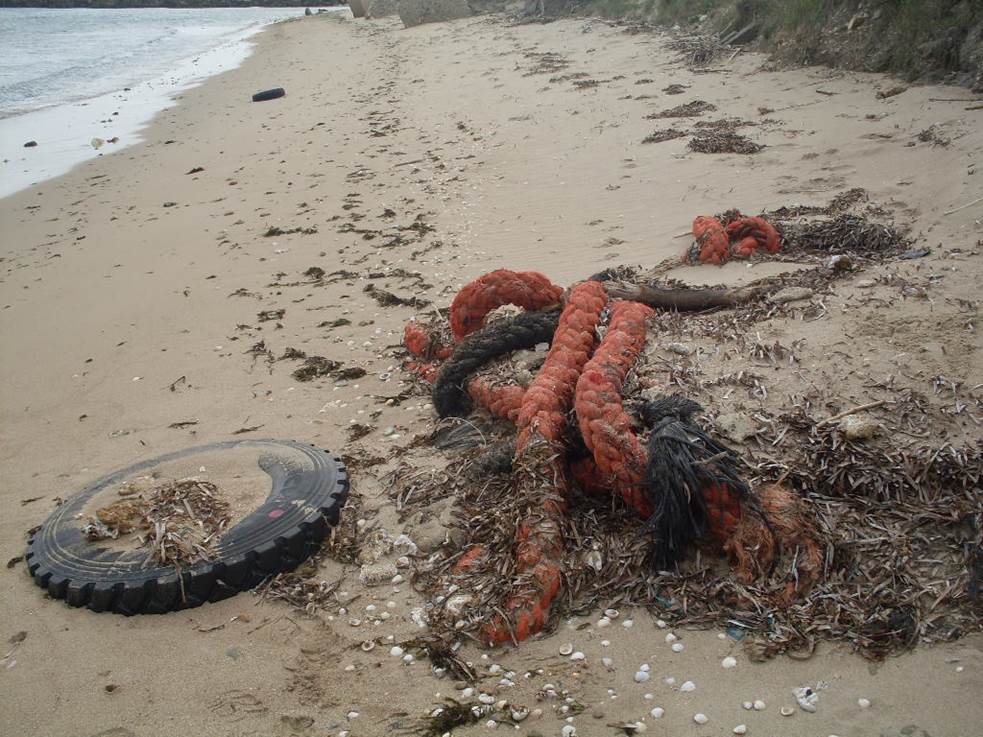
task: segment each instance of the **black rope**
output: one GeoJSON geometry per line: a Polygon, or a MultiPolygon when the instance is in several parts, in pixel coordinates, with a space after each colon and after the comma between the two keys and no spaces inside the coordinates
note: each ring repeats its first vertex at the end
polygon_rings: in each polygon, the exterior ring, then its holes
{"type": "Polygon", "coordinates": [[[551,341],[558,324],[560,312],[556,309],[526,312],[513,317],[496,321],[469,336],[456,346],[453,353],[443,366],[433,388],[432,398],[435,409],[440,417],[466,415],[470,410],[470,402],[465,389],[466,380],[482,366],[497,357],[516,350],[533,348],[537,344],[551,341]]]}
{"type": "Polygon", "coordinates": [[[652,429],[648,442],[648,461],[643,482],[643,487],[655,511],[649,522],[653,529],[655,565],[665,569],[679,560],[692,544],[706,533],[708,521],[707,508],[701,490],[712,483],[726,485],[731,491],[743,497],[750,495],[750,489],[738,473],[740,462],[732,450],[709,437],[691,418],[704,409],[696,402],[678,395],[662,397],[638,406],[638,413],[652,429]]]}

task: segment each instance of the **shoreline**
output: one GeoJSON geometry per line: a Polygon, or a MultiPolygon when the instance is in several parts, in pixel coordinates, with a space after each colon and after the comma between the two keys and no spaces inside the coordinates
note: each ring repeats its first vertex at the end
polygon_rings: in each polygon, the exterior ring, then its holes
{"type": "Polygon", "coordinates": [[[0,117],[0,198],[66,173],[83,162],[127,148],[142,141],[142,133],[162,112],[176,104],[181,94],[230,69],[234,69],[253,53],[255,37],[272,24],[295,21],[305,16],[299,15],[258,26],[241,29],[221,39],[212,47],[177,61],[170,70],[150,79],[135,83],[131,87],[0,117]],[[106,142],[97,149],[89,143],[96,138],[106,142]],[[36,140],[37,148],[25,148],[23,143],[36,140]],[[118,142],[108,143],[114,137],[118,142]]]}
{"type": "MultiPolygon", "coordinates": [[[[926,259],[877,265],[823,294],[824,319],[777,318],[754,325],[761,343],[795,346],[797,363],[752,367],[772,387],[769,405],[738,389],[727,393],[735,411],[760,409],[818,384],[842,407],[864,404],[872,383],[909,382],[933,408],[951,401],[933,394],[932,377],[942,375],[966,388],[979,384],[980,333],[969,331],[981,264],[982,211],[959,207],[979,196],[976,167],[983,150],[983,127],[928,86],[878,101],[890,78],[814,69],[762,72],[760,56],[742,54],[717,73],[697,73],[678,63],[661,36],[634,36],[579,20],[511,27],[486,17],[403,30],[398,21],[362,22],[323,16],[266,28],[242,64],[185,91],[142,130],[143,142],[0,200],[3,222],[0,337],[13,348],[0,356],[0,475],[4,476],[1,552],[8,561],[24,554],[24,531],[40,523],[64,496],[117,469],[171,450],[244,435],[300,439],[348,456],[366,534],[408,534],[422,546],[443,535],[447,499],[402,516],[390,496],[394,478],[454,469],[447,456],[413,440],[433,430],[432,409],[400,370],[402,325],[448,304],[463,283],[494,268],[541,271],[563,286],[617,263],[652,266],[681,252],[692,216],[738,206],[748,213],[792,203],[818,204],[857,186],[933,251],[926,259]],[[755,156],[693,154],[682,140],[641,144],[654,129],[695,122],[644,117],[698,98],[711,103],[767,148],[755,156]],[[288,347],[366,369],[360,380],[297,382],[288,347]],[[431,305],[382,307],[367,286],[431,305]],[[288,96],[259,106],[247,100],[274,79],[288,96]],[[946,146],[916,141],[929,124],[951,141],[946,146]],[[312,266],[342,275],[315,282],[303,275],[312,266]],[[545,71],[544,52],[562,56],[563,69],[545,71]],[[917,283],[929,298],[905,294],[900,281],[917,283]],[[373,427],[360,441],[348,433],[355,422],[373,427]],[[266,321],[260,313],[283,309],[283,317],[266,321]]],[[[5,570],[8,594],[0,603],[5,639],[25,634],[0,665],[5,691],[0,722],[22,733],[58,737],[206,735],[384,735],[415,724],[447,697],[464,698],[452,679],[435,675],[423,657],[408,665],[389,655],[391,644],[422,635],[413,615],[426,601],[408,585],[362,586],[357,565],[326,556],[315,576],[348,594],[310,616],[251,592],[174,614],[125,617],[74,609],[44,596],[17,561],[5,570]],[[366,605],[393,616],[372,625],[366,605]]],[[[608,723],[644,719],[651,733],[722,737],[743,722],[750,737],[785,733],[874,737],[903,735],[910,724],[934,737],[964,737],[983,720],[983,636],[977,633],[874,663],[826,642],[805,662],[781,656],[760,664],[718,629],[677,629],[686,652],[670,652],[654,615],[614,602],[635,627],[594,628],[597,615],[564,619],[554,634],[513,648],[461,650],[480,670],[482,690],[547,712],[522,724],[516,734],[559,734],[568,717],[537,695],[549,682],[564,687],[585,711],[573,718],[580,737],[614,733],[608,723]],[[794,687],[825,684],[816,714],[779,715],[794,687]],[[567,640],[587,655],[581,667],[556,653],[567,640]],[[506,688],[492,665],[529,676],[506,688]],[[653,664],[651,686],[631,680],[641,662],[653,664]],[[766,700],[765,711],[745,711],[742,700],[766,700]],[[696,711],[709,715],[705,728],[693,724],[696,711]]],[[[788,267],[766,261],[676,270],[692,283],[735,283],[788,267]]],[[[735,370],[711,348],[689,367],[735,370]]],[[[951,417],[951,437],[972,436],[975,425],[964,414],[951,417]]],[[[453,731],[462,737],[488,734],[481,723],[453,731]]]]}

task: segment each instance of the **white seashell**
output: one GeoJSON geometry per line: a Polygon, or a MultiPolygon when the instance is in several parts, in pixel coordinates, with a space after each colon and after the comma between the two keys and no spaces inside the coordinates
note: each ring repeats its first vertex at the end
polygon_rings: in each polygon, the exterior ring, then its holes
{"type": "Polygon", "coordinates": [[[694,682],[690,681],[685,681],[680,687],[680,692],[691,692],[695,690],[696,686],[694,682]]]}
{"type": "Polygon", "coordinates": [[[567,643],[560,646],[559,650],[559,654],[563,656],[569,656],[573,652],[573,648],[572,644],[567,643]]]}
{"type": "Polygon", "coordinates": [[[639,671],[634,674],[634,680],[638,683],[642,683],[648,681],[650,677],[650,673],[643,671],[639,671]]]}
{"type": "Polygon", "coordinates": [[[742,703],[743,708],[746,710],[750,710],[754,707],[751,701],[746,701],[742,703]]]}
{"type": "Polygon", "coordinates": [[[668,645],[674,642],[679,639],[675,634],[670,632],[665,635],[665,641],[668,645]]]}
{"type": "Polygon", "coordinates": [[[502,678],[498,683],[499,686],[506,687],[513,687],[514,685],[513,681],[508,678],[502,678]]]}
{"type": "Polygon", "coordinates": [[[573,725],[567,724],[562,727],[561,732],[561,737],[574,737],[576,734],[576,729],[573,725]]]}
{"type": "Polygon", "coordinates": [[[391,580],[392,585],[397,585],[402,582],[403,582],[404,578],[401,574],[396,574],[391,580]]]}
{"type": "Polygon", "coordinates": [[[413,655],[409,653],[408,653],[404,655],[402,659],[404,663],[408,665],[412,663],[415,659],[413,655]]]}
{"type": "Polygon", "coordinates": [[[668,625],[667,624],[664,620],[660,619],[659,618],[656,622],[657,627],[661,629],[665,629],[668,625]]]}
{"type": "Polygon", "coordinates": [[[650,672],[650,668],[649,664],[643,664],[639,667],[639,671],[650,672]]]}
{"type": "Polygon", "coordinates": [[[866,698],[859,698],[857,703],[860,708],[865,709],[871,707],[871,701],[866,698]]]}
{"type": "Polygon", "coordinates": [[[761,711],[765,710],[766,706],[765,702],[762,700],[755,700],[753,703],[753,709],[757,711],[761,711]]]}
{"type": "Polygon", "coordinates": [[[488,673],[494,675],[499,673],[503,670],[501,666],[497,664],[492,664],[488,669],[488,673]]]}
{"type": "Polygon", "coordinates": [[[680,642],[677,642],[672,644],[671,648],[673,652],[679,653],[684,650],[684,644],[680,642]]]}
{"type": "Polygon", "coordinates": [[[736,667],[737,661],[734,657],[730,656],[726,656],[721,662],[722,667],[726,669],[730,669],[736,667]]]}
{"type": "Polygon", "coordinates": [[[607,617],[601,617],[597,623],[597,627],[602,628],[607,627],[611,624],[611,620],[607,617]]]}
{"type": "Polygon", "coordinates": [[[354,671],[356,668],[354,664],[350,664],[350,665],[345,666],[344,671],[349,672],[354,671]]]}
{"type": "Polygon", "coordinates": [[[608,640],[602,640],[600,644],[604,647],[608,647],[610,645],[610,641],[608,640]]]}
{"type": "Polygon", "coordinates": [[[620,614],[619,610],[615,609],[607,609],[604,611],[604,615],[611,620],[617,619],[620,614]]]}
{"type": "Polygon", "coordinates": [[[816,711],[818,700],[818,693],[809,687],[800,687],[792,690],[801,709],[811,713],[816,711]]]}
{"type": "Polygon", "coordinates": [[[653,700],[654,696],[650,693],[646,693],[643,697],[645,700],[649,700],[649,701],[653,700]]]}
{"type": "Polygon", "coordinates": [[[485,725],[486,727],[494,729],[498,726],[496,721],[492,720],[488,720],[485,725]]]}
{"type": "Polygon", "coordinates": [[[461,694],[463,698],[469,698],[474,695],[474,688],[470,687],[467,687],[462,690],[461,694]]]}
{"type": "Polygon", "coordinates": [[[613,664],[613,659],[609,657],[602,657],[601,660],[602,665],[607,668],[611,668],[613,664]]]}
{"type": "Polygon", "coordinates": [[[665,713],[664,709],[660,707],[655,707],[650,711],[650,715],[654,718],[659,719],[663,717],[665,713]]]}
{"type": "Polygon", "coordinates": [[[732,732],[737,735],[742,735],[746,734],[747,730],[747,726],[743,724],[739,724],[733,728],[732,732]]]}
{"type": "Polygon", "coordinates": [[[573,661],[583,661],[586,659],[586,655],[582,652],[578,651],[573,653],[569,658],[573,661]]]}
{"type": "Polygon", "coordinates": [[[353,720],[359,717],[359,712],[354,710],[348,712],[346,716],[348,720],[353,720]]]}
{"type": "Polygon", "coordinates": [[[490,705],[494,703],[496,699],[492,695],[485,693],[481,693],[478,697],[479,702],[483,704],[490,705]]]}
{"type": "Polygon", "coordinates": [[[676,679],[671,676],[664,679],[664,683],[669,686],[673,686],[676,682],[676,679]]]}
{"type": "Polygon", "coordinates": [[[398,646],[393,646],[390,651],[390,655],[394,657],[402,657],[404,653],[403,649],[398,646]]]}
{"type": "Polygon", "coordinates": [[[787,717],[794,715],[794,709],[789,706],[783,706],[780,710],[780,715],[787,717]]]}
{"type": "Polygon", "coordinates": [[[702,713],[698,713],[694,715],[693,720],[695,722],[698,724],[705,724],[709,721],[706,715],[702,713]]]}
{"type": "Polygon", "coordinates": [[[388,620],[391,616],[391,615],[388,611],[384,611],[379,616],[380,620],[384,621],[388,620]]]}
{"type": "Polygon", "coordinates": [[[371,613],[376,611],[377,607],[373,604],[370,604],[365,607],[365,611],[371,613]]]}
{"type": "Polygon", "coordinates": [[[642,721],[639,721],[631,723],[626,723],[624,726],[624,730],[630,734],[635,733],[643,733],[647,731],[647,725],[642,721]]]}
{"type": "Polygon", "coordinates": [[[508,705],[508,701],[503,699],[498,701],[497,701],[495,705],[497,710],[504,710],[508,705]]]}
{"type": "Polygon", "coordinates": [[[627,619],[622,622],[622,626],[627,629],[633,627],[634,623],[632,619],[627,619]]]}
{"type": "Polygon", "coordinates": [[[520,722],[525,720],[530,714],[529,710],[524,707],[512,707],[510,711],[510,716],[514,722],[520,722]]]}
{"type": "Polygon", "coordinates": [[[365,652],[369,652],[375,648],[376,642],[368,640],[361,643],[361,649],[365,652]]]}

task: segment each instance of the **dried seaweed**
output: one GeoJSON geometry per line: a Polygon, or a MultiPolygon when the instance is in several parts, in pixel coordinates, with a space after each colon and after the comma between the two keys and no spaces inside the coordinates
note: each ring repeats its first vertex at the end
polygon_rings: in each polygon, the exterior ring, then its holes
{"type": "Polygon", "coordinates": [[[694,101],[671,108],[660,112],[647,115],[645,119],[657,119],[687,117],[696,117],[701,115],[706,112],[712,112],[718,109],[714,105],[702,100],[694,100],[694,101]]]}
{"type": "Polygon", "coordinates": [[[689,134],[685,131],[674,128],[658,129],[643,139],[641,143],[658,143],[683,137],[689,134]]]}
{"type": "Polygon", "coordinates": [[[748,154],[754,154],[762,150],[765,146],[755,143],[746,137],[727,129],[708,129],[696,133],[687,144],[689,149],[695,152],[715,154],[727,153],[748,154]]]}
{"type": "Polygon", "coordinates": [[[149,549],[145,565],[173,565],[190,564],[211,559],[215,542],[225,530],[231,518],[230,506],[221,496],[213,483],[192,478],[162,483],[139,497],[122,499],[97,510],[95,516],[84,529],[92,540],[135,533],[141,545],[149,549]]]}

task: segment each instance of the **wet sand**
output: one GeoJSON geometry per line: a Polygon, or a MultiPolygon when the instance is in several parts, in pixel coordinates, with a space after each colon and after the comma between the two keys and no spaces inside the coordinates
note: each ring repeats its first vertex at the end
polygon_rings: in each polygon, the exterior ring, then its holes
{"type": "MultiPolygon", "coordinates": [[[[840,378],[830,348],[865,356],[877,367],[898,365],[927,384],[936,372],[975,388],[982,382],[977,317],[983,204],[957,209],[981,196],[982,112],[930,99],[966,97],[964,90],[920,86],[883,101],[874,94],[898,83],[883,77],[814,68],[767,72],[765,58],[745,53],[697,74],[679,63],[661,36],[631,35],[595,21],[509,27],[493,17],[405,29],[393,20],[367,23],[320,16],[279,25],[261,34],[256,51],[242,66],[183,94],[145,130],[145,142],[0,201],[0,475],[3,561],[23,554],[26,531],[44,520],[57,501],[116,468],[190,445],[228,439],[237,429],[258,428],[245,436],[296,438],[344,453],[358,447],[386,461],[353,475],[363,517],[394,536],[404,530],[387,495],[386,474],[398,466],[390,450],[407,446],[432,420],[426,397],[415,396],[397,406],[385,401],[407,387],[399,370],[402,326],[413,315],[447,305],[460,285],[484,271],[502,267],[546,272],[557,284],[567,284],[618,263],[653,265],[684,249],[692,216],[736,207],[750,213],[791,203],[823,204],[847,188],[860,186],[934,251],[930,258],[901,267],[935,283],[931,300],[909,300],[862,318],[849,310],[858,288],[847,285],[829,304],[835,320],[814,325],[801,357],[803,366],[834,385],[840,378]],[[675,121],[647,120],[644,115],[697,99],[715,103],[720,114],[760,122],[745,133],[768,148],[755,156],[691,154],[684,139],[643,145],[641,139],[675,121]],[[262,340],[275,360],[291,347],[367,369],[363,379],[298,383],[291,375],[297,361],[267,360],[248,351],[262,340]],[[430,300],[432,307],[382,307],[364,289],[430,300]],[[260,105],[248,101],[254,91],[283,85],[287,97],[260,105]],[[946,147],[916,140],[930,124],[951,141],[946,147]],[[376,429],[356,445],[347,440],[351,423],[371,424],[376,429]],[[318,284],[304,274],[311,266],[328,275],[318,284]],[[688,85],[683,95],[663,92],[672,83],[688,85]]],[[[317,575],[361,596],[341,615],[305,616],[246,592],[217,604],[164,616],[127,617],[71,609],[46,598],[17,563],[6,570],[0,635],[21,641],[4,646],[0,723],[4,734],[95,735],[391,735],[398,726],[410,727],[445,696],[461,697],[452,680],[433,676],[426,661],[405,665],[389,655],[388,636],[396,641],[420,634],[408,613],[423,602],[408,584],[365,589],[358,583],[358,566],[326,559],[317,575]],[[359,612],[372,601],[392,618],[373,625],[359,612]],[[377,637],[382,642],[370,653],[357,644],[377,637]]],[[[549,682],[566,690],[588,709],[573,720],[579,735],[616,734],[610,723],[646,718],[650,733],[725,736],[739,723],[752,735],[967,737],[977,732],[983,713],[983,638],[979,634],[871,664],[841,647],[823,646],[811,660],[750,663],[738,645],[714,632],[677,631],[686,648],[672,654],[653,618],[638,611],[629,630],[617,624],[605,632],[564,622],[553,636],[499,652],[465,651],[486,673],[489,663],[520,674],[505,698],[546,710],[541,719],[529,718],[518,734],[561,734],[560,702],[536,702],[535,693],[549,682]],[[794,687],[824,683],[818,713],[780,717],[794,687]],[[568,641],[588,657],[580,666],[556,653],[568,641]],[[635,684],[631,677],[641,663],[651,664],[649,684],[635,684]],[[764,699],[765,711],[744,711],[742,701],[764,699]],[[733,654],[738,667],[724,671],[720,660],[733,654]],[[666,709],[661,721],[648,716],[654,705],[666,709]],[[698,688],[681,694],[679,684],[691,679],[698,688]],[[707,725],[692,722],[696,711],[708,715],[707,725]]],[[[679,271],[695,283],[745,280],[774,270],[773,264],[679,271]]],[[[796,324],[763,325],[764,337],[795,338],[796,324]]],[[[842,384],[845,404],[863,402],[859,380],[842,384]]],[[[980,432],[965,418],[959,420],[966,438],[980,432]]],[[[486,675],[481,686],[492,692],[500,676],[486,675]]],[[[483,724],[454,732],[481,735],[483,724]]]]}

